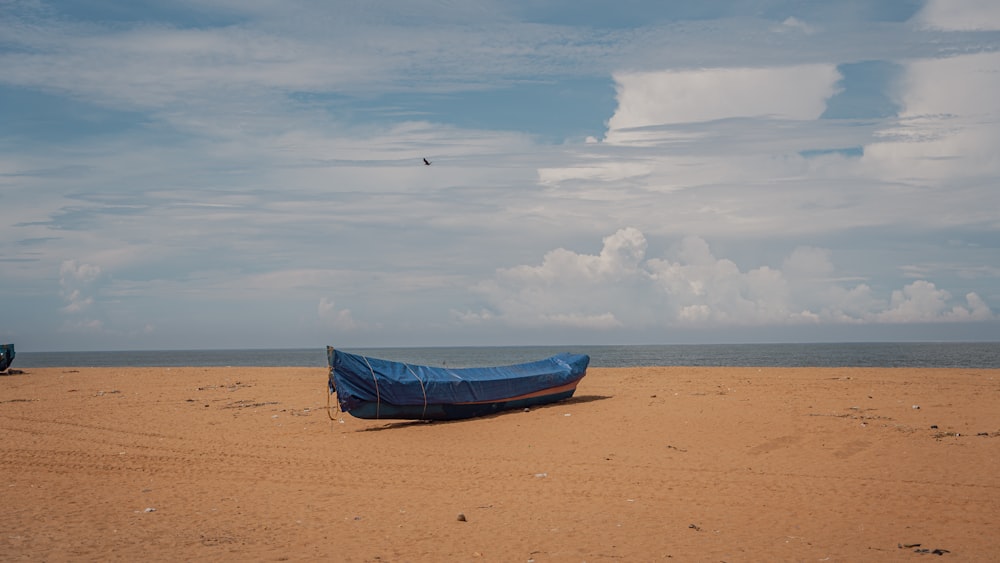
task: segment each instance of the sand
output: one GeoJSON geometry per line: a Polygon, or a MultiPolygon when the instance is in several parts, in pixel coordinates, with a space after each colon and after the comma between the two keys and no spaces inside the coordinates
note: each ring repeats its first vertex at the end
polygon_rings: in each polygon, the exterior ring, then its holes
{"type": "Polygon", "coordinates": [[[0,561],[61,561],[216,560],[435,561],[906,561],[915,560],[1000,561],[1000,370],[951,369],[591,368],[573,399],[553,405],[458,422],[365,421],[326,411],[326,370],[321,368],[46,368],[0,377],[0,561]]]}

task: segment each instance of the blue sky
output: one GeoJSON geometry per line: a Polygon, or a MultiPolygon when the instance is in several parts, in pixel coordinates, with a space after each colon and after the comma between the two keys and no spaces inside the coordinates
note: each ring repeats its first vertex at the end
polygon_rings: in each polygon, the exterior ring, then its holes
{"type": "Polygon", "coordinates": [[[805,341],[1000,340],[1000,68],[1000,4],[987,0],[898,1],[535,2],[470,0],[334,2],[308,0],[90,1],[0,0],[0,339],[26,351],[276,347],[678,343],[805,341]]]}

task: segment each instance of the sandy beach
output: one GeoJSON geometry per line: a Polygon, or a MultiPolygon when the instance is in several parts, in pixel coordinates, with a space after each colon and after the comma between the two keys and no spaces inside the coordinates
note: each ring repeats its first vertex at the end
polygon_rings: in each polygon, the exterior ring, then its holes
{"type": "Polygon", "coordinates": [[[400,561],[848,561],[1000,561],[1000,370],[823,368],[591,368],[573,399],[553,405],[457,422],[364,421],[328,410],[323,368],[190,368],[38,368],[0,377],[0,561],[64,561],[210,560],[395,562],[400,561]]]}

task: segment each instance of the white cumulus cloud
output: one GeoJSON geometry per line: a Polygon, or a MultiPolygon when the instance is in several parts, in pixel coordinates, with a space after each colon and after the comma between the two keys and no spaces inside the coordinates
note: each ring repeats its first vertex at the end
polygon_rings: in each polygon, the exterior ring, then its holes
{"type": "Polygon", "coordinates": [[[982,30],[1000,30],[1000,4],[994,0],[928,0],[925,6],[914,18],[916,22],[931,28],[955,31],[982,30]]]}
{"type": "Polygon", "coordinates": [[[881,130],[878,141],[864,148],[863,162],[867,170],[889,181],[918,181],[936,184],[947,181],[951,185],[967,183],[983,177],[994,178],[1000,173],[1000,161],[996,157],[994,148],[1000,143],[1000,99],[994,94],[1000,90],[1000,53],[978,53],[939,59],[916,60],[906,64],[900,87],[899,99],[901,106],[899,125],[881,130]]]}
{"type": "Polygon", "coordinates": [[[779,268],[763,265],[743,270],[731,259],[716,256],[707,241],[697,236],[684,237],[667,258],[646,257],[648,243],[641,230],[626,227],[605,238],[599,254],[584,254],[561,248],[548,252],[539,265],[524,265],[497,271],[495,278],[477,287],[490,304],[488,309],[452,315],[460,322],[498,321],[512,325],[588,328],[642,327],[784,325],[825,322],[855,324],[994,320],[991,308],[976,293],[969,293],[963,303],[952,298],[949,292],[926,280],[918,280],[892,292],[888,299],[879,298],[869,285],[839,279],[829,250],[815,247],[794,248],[779,268]]]}
{"type": "MultiPolygon", "coordinates": [[[[60,264],[60,295],[67,304],[60,310],[69,314],[79,314],[91,308],[94,303],[94,284],[101,275],[101,268],[93,264],[80,263],[75,260],[66,260],[60,264]]],[[[95,326],[89,321],[79,325],[84,328],[95,326]]]]}
{"type": "Polygon", "coordinates": [[[769,116],[790,119],[816,119],[826,110],[826,102],[836,91],[836,84],[841,77],[834,65],[820,64],[767,68],[724,68],[646,72],[621,72],[614,75],[619,105],[608,123],[608,141],[615,142],[622,139],[621,130],[655,125],[700,122],[739,117],[769,116]]]}
{"type": "Polygon", "coordinates": [[[321,321],[337,329],[344,330],[352,330],[357,328],[358,326],[353,317],[350,309],[338,309],[333,300],[324,297],[320,299],[317,308],[317,313],[321,321]]]}

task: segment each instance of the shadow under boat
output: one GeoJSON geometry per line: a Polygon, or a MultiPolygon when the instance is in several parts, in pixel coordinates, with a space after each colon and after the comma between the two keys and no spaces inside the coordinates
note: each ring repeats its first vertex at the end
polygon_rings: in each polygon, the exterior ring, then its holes
{"type": "Polygon", "coordinates": [[[451,424],[465,422],[476,419],[486,419],[512,415],[520,413],[586,403],[613,398],[613,396],[597,395],[580,395],[552,403],[539,404],[521,409],[505,409],[479,416],[454,419],[435,419],[401,420],[386,423],[379,426],[374,426],[357,429],[356,432],[375,432],[429,424],[451,424]]]}

